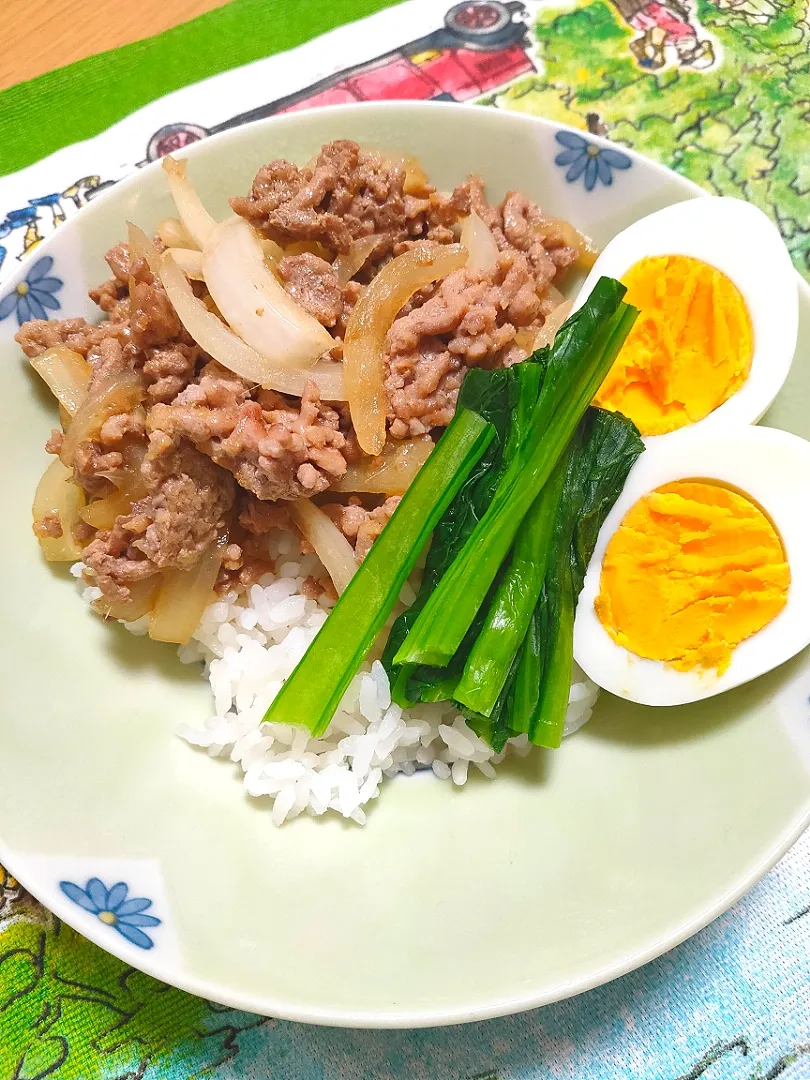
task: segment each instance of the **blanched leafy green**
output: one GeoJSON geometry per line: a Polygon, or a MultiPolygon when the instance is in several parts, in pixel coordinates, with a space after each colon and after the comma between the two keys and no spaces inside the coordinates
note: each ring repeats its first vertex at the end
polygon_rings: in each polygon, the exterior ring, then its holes
{"type": "Polygon", "coordinates": [[[460,407],[439,443],[417,475],[387,525],[336,604],[327,621],[267,711],[265,719],[271,722],[305,725],[316,737],[325,731],[351,681],[387,619],[410,572],[436,524],[495,435],[494,426],[473,411],[460,407]]]}
{"type": "Polygon", "coordinates": [[[508,554],[522,520],[547,481],[614,360],[638,313],[621,302],[625,287],[613,279],[601,278],[583,306],[563,325],[548,355],[542,386],[524,436],[506,462],[487,509],[428,598],[394,657],[395,664],[428,664],[442,667],[449,663],[467,635],[508,554]]]}
{"type": "Polygon", "coordinates": [[[573,661],[573,626],[576,604],[601,526],[624,486],[629,471],[645,447],[634,424],[622,415],[590,407],[581,423],[567,453],[564,484],[551,541],[542,593],[523,646],[515,678],[511,718],[513,730],[527,733],[535,744],[556,748],[562,739],[573,661]]]}

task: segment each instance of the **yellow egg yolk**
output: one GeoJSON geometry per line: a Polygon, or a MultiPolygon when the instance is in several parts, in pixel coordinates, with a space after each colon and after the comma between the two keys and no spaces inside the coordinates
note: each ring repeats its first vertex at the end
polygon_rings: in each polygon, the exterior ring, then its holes
{"type": "Polygon", "coordinates": [[[628,290],[624,301],[640,309],[640,315],[596,397],[595,404],[626,415],[635,422],[642,435],[659,435],[701,420],[734,394],[749,376],[753,352],[753,337],[749,313],[739,290],[724,274],[698,259],[679,255],[647,257],[634,265],[622,279],[628,290]]]}
{"type": "Polygon", "coordinates": [[[614,641],[636,655],[670,664],[679,670],[715,668],[720,675],[728,667],[735,646],[768,624],[785,606],[791,576],[780,537],[766,515],[746,496],[709,482],[679,480],[644,496],[632,507],[608,543],[601,570],[600,592],[594,604],[598,617],[614,641]]]}

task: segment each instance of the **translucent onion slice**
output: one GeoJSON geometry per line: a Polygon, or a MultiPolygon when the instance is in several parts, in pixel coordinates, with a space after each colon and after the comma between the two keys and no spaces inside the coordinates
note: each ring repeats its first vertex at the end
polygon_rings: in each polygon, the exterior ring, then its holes
{"type": "Polygon", "coordinates": [[[124,468],[108,477],[116,484],[116,490],[108,495],[90,502],[79,511],[81,519],[96,529],[111,529],[119,516],[130,514],[134,502],[145,497],[147,491],[139,468],[124,468]]]}
{"type": "Polygon", "coordinates": [[[191,183],[185,176],[186,164],[185,159],[175,159],[170,156],[162,158],[162,166],[167,175],[171,193],[183,227],[198,248],[203,249],[217,223],[207,211],[191,183]]]}
{"type": "Polygon", "coordinates": [[[170,251],[172,257],[190,280],[204,280],[202,265],[202,253],[198,250],[183,248],[172,248],[170,251]]]}
{"type": "Polygon", "coordinates": [[[341,288],[346,285],[363,266],[371,253],[378,243],[380,238],[374,234],[354,240],[349,250],[346,254],[339,254],[332,265],[341,288]]]}
{"type": "Polygon", "coordinates": [[[403,153],[395,150],[379,149],[374,151],[385,161],[393,165],[398,165],[405,170],[405,177],[403,189],[404,193],[418,196],[423,195],[430,186],[427,175],[418,156],[403,153]]]}
{"type": "Polygon", "coordinates": [[[324,511],[307,499],[302,499],[287,504],[291,516],[305,538],[312,547],[328,573],[339,595],[343,593],[357,569],[357,565],[352,547],[335,523],[324,511]]]}
{"type": "Polygon", "coordinates": [[[271,264],[277,263],[285,256],[285,252],[283,248],[272,240],[266,239],[260,239],[260,245],[264,255],[265,261],[271,264]]]}
{"type": "Polygon", "coordinates": [[[130,513],[132,506],[132,501],[128,494],[118,490],[100,499],[95,500],[80,509],[79,515],[84,522],[94,528],[104,530],[112,529],[118,517],[130,513]]]}
{"type": "Polygon", "coordinates": [[[79,444],[96,437],[105,421],[112,416],[130,412],[140,403],[143,396],[143,385],[138,375],[133,370],[125,370],[102,379],[86,396],[74,415],[68,431],[65,435],[59,457],[65,466],[72,467],[79,444]]]}
{"type": "Polygon", "coordinates": [[[167,248],[191,248],[195,246],[194,242],[185,229],[181,221],[176,218],[161,219],[156,228],[156,233],[167,248]]]}
{"type": "Polygon", "coordinates": [[[81,546],[73,535],[73,527],[79,520],[79,514],[85,503],[84,491],[72,481],[72,471],[64,466],[60,460],[54,459],[47,468],[36,489],[32,509],[33,519],[35,526],[46,517],[57,516],[62,530],[62,535],[57,538],[36,534],[47,562],[75,561],[81,557],[81,546]]]}
{"type": "Polygon", "coordinates": [[[232,331],[195,296],[187,278],[167,251],[162,258],[160,278],[180,320],[199,346],[222,365],[250,382],[292,396],[302,396],[309,381],[315,381],[322,399],[328,401],[345,401],[343,366],[338,362],[324,361],[309,368],[275,368],[266,358],[261,356],[232,331]]]}
{"type": "Polygon", "coordinates": [[[399,441],[388,441],[380,454],[375,457],[364,457],[361,461],[349,463],[343,476],[331,485],[331,490],[343,492],[361,492],[391,495],[401,495],[405,492],[433,449],[434,444],[430,436],[426,435],[414,439],[399,441]]]}
{"type": "Polygon", "coordinates": [[[578,255],[577,263],[582,270],[591,270],[600,252],[593,242],[568,222],[562,219],[544,215],[543,221],[534,227],[538,234],[543,240],[552,240],[559,244],[572,247],[577,251],[578,255]]]}
{"type": "Polygon", "coordinates": [[[86,395],[91,377],[92,369],[87,360],[79,354],[63,346],[56,346],[29,360],[32,367],[41,376],[61,405],[72,418],[75,414],[86,395]]]}
{"type": "Polygon", "coordinates": [[[460,237],[461,244],[469,251],[469,258],[467,264],[468,269],[484,273],[488,273],[495,269],[499,253],[494,237],[480,216],[472,212],[461,222],[460,237]]]}
{"type": "Polygon", "coordinates": [[[565,300],[552,310],[545,320],[543,325],[538,332],[533,342],[533,351],[553,344],[557,332],[570,315],[573,307],[573,300],[565,300]]]}
{"type": "Polygon", "coordinates": [[[252,227],[241,218],[233,218],[217,226],[203,250],[202,267],[205,282],[213,299],[228,325],[249,345],[275,367],[304,367],[334,347],[335,341],[325,328],[290,296],[268,268],[260,242],[252,227]]]}
{"type": "Polygon", "coordinates": [[[214,589],[221,565],[225,546],[224,541],[218,541],[205,551],[196,565],[189,570],[174,569],[164,572],[163,581],[154,606],[149,635],[154,640],[182,644],[187,643],[198,625],[205,609],[214,600],[214,589]]]}
{"type": "Polygon", "coordinates": [[[348,320],[344,344],[344,365],[347,399],[360,446],[367,454],[378,455],[385,445],[387,401],[384,386],[384,348],[386,335],[399,311],[419,288],[445,276],[465,265],[468,255],[465,247],[427,242],[415,246],[385,265],[367,287],[348,320]]]}
{"type": "Polygon", "coordinates": [[[145,232],[133,223],[128,221],[127,225],[128,235],[128,245],[131,256],[136,256],[145,259],[153,275],[158,276],[160,272],[161,255],[153,241],[149,238],[145,232]]]}
{"type": "Polygon", "coordinates": [[[157,591],[161,583],[161,575],[156,575],[145,580],[136,582],[129,586],[130,598],[124,601],[107,597],[102,597],[93,602],[92,606],[103,617],[129,622],[134,622],[150,612],[154,604],[157,591]]]}
{"type": "Polygon", "coordinates": [[[293,242],[283,248],[283,255],[288,255],[292,256],[307,253],[312,254],[328,262],[334,257],[334,252],[318,241],[305,240],[293,242]]]}

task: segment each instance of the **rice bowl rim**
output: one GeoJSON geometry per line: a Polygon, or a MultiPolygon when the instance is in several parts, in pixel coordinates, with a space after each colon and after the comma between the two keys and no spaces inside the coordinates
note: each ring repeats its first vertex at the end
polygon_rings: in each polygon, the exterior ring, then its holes
{"type": "MultiPolygon", "coordinates": [[[[530,991],[471,1007],[397,1011],[344,1010],[325,1008],[290,1008],[282,1001],[229,991],[212,980],[186,974],[179,965],[145,954],[135,956],[126,944],[108,936],[100,923],[98,929],[81,924],[80,933],[108,952],[164,982],[231,1007],[300,1022],[343,1027],[386,1028],[428,1027],[475,1021],[511,1014],[571,997],[630,972],[683,942],[729,908],[772,868],[810,824],[810,798],[800,814],[771,843],[769,851],[733,887],[650,946],[630,953],[620,961],[595,970],[589,976],[566,982],[540,993],[530,991]]],[[[390,119],[403,114],[420,114],[427,123],[432,112],[449,110],[455,117],[478,115],[484,127],[491,122],[512,126],[516,133],[568,131],[582,137],[581,131],[546,119],[472,105],[435,102],[371,102],[354,105],[324,107],[316,111],[323,120],[333,120],[338,135],[341,116],[358,113],[390,119]]],[[[26,863],[26,854],[14,851],[0,835],[0,860],[28,891],[67,924],[77,928],[76,907],[38,878],[35,869],[26,863]]],[[[310,110],[270,118],[218,134],[183,149],[182,156],[192,160],[220,149],[241,136],[295,125],[313,114],[310,110]]],[[[26,257],[4,284],[4,290],[25,278],[34,262],[60,248],[69,239],[83,234],[85,220],[89,220],[88,207],[66,222],[26,257]]],[[[644,172],[677,184],[685,198],[704,197],[708,194],[692,182],[625,146],[621,150],[644,172]]],[[[145,177],[162,167],[159,160],[99,196],[91,205],[137,194],[145,177]]],[[[806,312],[810,310],[810,287],[800,278],[800,300],[806,312]]],[[[589,133],[588,142],[608,150],[617,144],[589,133]]]]}

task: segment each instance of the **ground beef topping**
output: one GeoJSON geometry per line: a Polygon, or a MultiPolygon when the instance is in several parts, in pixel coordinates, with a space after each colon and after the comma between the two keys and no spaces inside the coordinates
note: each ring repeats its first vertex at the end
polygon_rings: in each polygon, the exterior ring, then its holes
{"type": "Polygon", "coordinates": [[[296,241],[318,241],[335,252],[348,252],[353,239],[373,233],[381,237],[377,258],[391,251],[393,244],[407,235],[403,187],[406,173],[401,166],[387,162],[378,154],[361,150],[357,143],[341,139],[324,146],[313,165],[301,169],[286,160],[276,160],[263,167],[256,176],[249,196],[231,199],[231,206],[267,236],[283,245],[296,241]]]}
{"type": "Polygon", "coordinates": [[[401,500],[401,496],[390,496],[380,506],[370,510],[364,508],[359,497],[352,496],[346,505],[334,503],[325,505],[321,508],[332,518],[353,546],[358,564],[363,560],[380,534],[401,500]]]}
{"type": "Polygon", "coordinates": [[[246,384],[204,373],[198,384],[192,384],[169,405],[155,405],[149,414],[150,430],[187,438],[219,465],[233,473],[240,485],[264,500],[293,499],[308,496],[327,489],[331,479],[342,476],[347,466],[342,451],[346,440],[340,429],[340,415],[333,409],[321,404],[316,384],[308,383],[298,408],[279,395],[265,395],[263,401],[249,399],[246,384]]]}
{"type": "MultiPolygon", "coordinates": [[[[170,567],[192,567],[229,514],[231,541],[223,563],[223,580],[247,583],[267,572],[269,531],[292,526],[283,502],[322,493],[361,455],[347,406],[323,404],[311,382],[300,401],[257,387],[211,361],[185,331],[162,286],[145,261],[120,243],[106,255],[112,277],[90,294],[106,317],[97,327],[82,319],[28,322],[16,336],[29,358],[61,345],[80,353],[92,365],[91,388],[119,371],[134,370],[143,381],[143,400],[132,412],[108,417],[96,436],[76,448],[74,477],[91,498],[108,494],[141,472],[147,494],[108,531],[96,534],[83,556],[98,586],[111,598],[126,599],[130,587],[170,567]]],[[[490,274],[462,269],[418,290],[399,313],[387,336],[384,356],[390,435],[398,439],[450,423],[465,372],[472,366],[501,367],[524,358],[546,316],[561,300],[554,281],[580,254],[574,231],[546,215],[522,194],[510,191],[498,206],[488,205],[481,180],[474,176],[449,195],[436,191],[412,164],[340,139],[323,147],[316,160],[302,168],[280,159],[259,170],[248,196],[231,200],[234,210],[269,238],[289,248],[276,270],[288,294],[333,334],[337,360],[352,309],[381,264],[424,240],[455,243],[461,218],[474,210],[489,227],[501,256],[490,274]],[[366,236],[377,240],[356,278],[342,286],[329,260],[366,236]]],[[[394,510],[396,497],[371,510],[353,499],[327,507],[362,559],[394,510]]],[[[56,431],[46,445],[53,455],[62,450],[62,434],[56,431]]],[[[53,537],[58,522],[42,519],[37,528],[53,537]]],[[[210,303],[204,283],[192,282],[195,295],[210,303]]]]}
{"type": "Polygon", "coordinates": [[[99,532],[84,550],[82,558],[94,577],[94,583],[108,596],[125,602],[129,598],[131,586],[167,568],[189,568],[195,564],[204,550],[212,543],[234,501],[235,487],[232,477],[187,443],[157,434],[150,439],[150,450],[141,469],[149,494],[134,504],[129,515],[120,517],[112,530],[99,532]]]}
{"type": "Polygon", "coordinates": [[[344,312],[343,291],[331,266],[328,262],[311,253],[304,253],[283,258],[278,265],[278,270],[284,282],[286,291],[308,312],[312,315],[325,327],[333,327],[344,312]]]}
{"type": "Polygon", "coordinates": [[[395,439],[424,433],[432,427],[445,426],[452,418],[460,385],[466,370],[472,366],[501,367],[510,360],[508,351],[519,329],[538,329],[541,324],[541,306],[534,288],[532,270],[525,255],[514,251],[502,253],[494,272],[486,274],[460,269],[448,275],[430,297],[395,321],[387,337],[386,352],[390,431],[395,439]]]}

